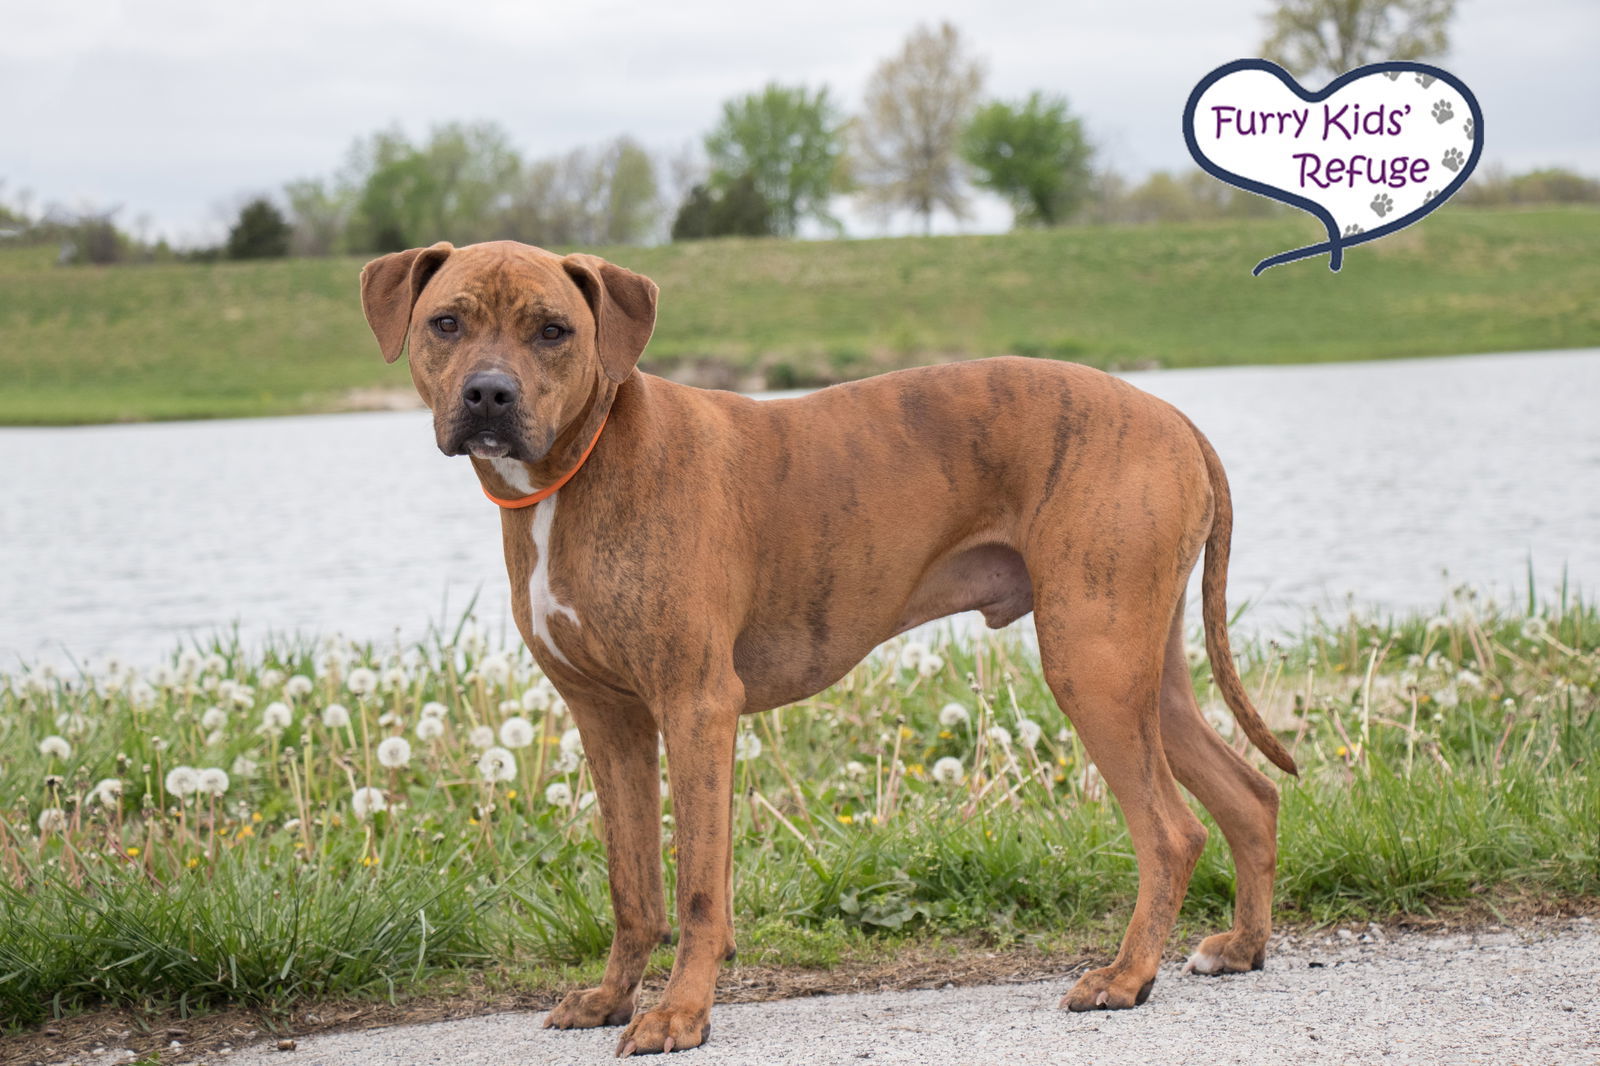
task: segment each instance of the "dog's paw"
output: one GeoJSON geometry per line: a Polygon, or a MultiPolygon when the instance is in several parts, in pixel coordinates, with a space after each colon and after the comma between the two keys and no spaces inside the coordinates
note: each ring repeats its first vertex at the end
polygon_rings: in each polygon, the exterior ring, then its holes
{"type": "Polygon", "coordinates": [[[1205,938],[1183,966],[1182,973],[1187,974],[1214,975],[1245,972],[1262,969],[1265,957],[1265,944],[1251,943],[1234,930],[1205,938]]]}
{"type": "Polygon", "coordinates": [[[1148,999],[1154,983],[1154,977],[1142,978],[1137,974],[1111,966],[1087,972],[1060,1001],[1061,1007],[1074,1012],[1127,1009],[1141,1005],[1148,999]]]}
{"type": "Polygon", "coordinates": [[[647,1012],[635,1019],[621,1035],[616,1052],[619,1057],[626,1057],[636,1054],[661,1053],[698,1047],[710,1036],[709,1008],[696,1011],[677,1010],[661,1007],[647,1012]]]}
{"type": "Polygon", "coordinates": [[[609,989],[599,987],[570,993],[554,1008],[544,1022],[544,1028],[573,1029],[621,1025],[626,1023],[632,1018],[635,1008],[635,996],[621,996],[609,989]]]}

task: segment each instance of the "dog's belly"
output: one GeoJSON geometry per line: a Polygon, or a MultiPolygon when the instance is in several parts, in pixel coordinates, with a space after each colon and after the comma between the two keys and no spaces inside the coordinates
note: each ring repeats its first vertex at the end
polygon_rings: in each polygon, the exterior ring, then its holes
{"type": "Polygon", "coordinates": [[[734,649],[735,667],[745,687],[747,713],[770,709],[811,696],[837,681],[884,640],[928,621],[971,610],[981,611],[990,628],[1000,628],[1032,610],[1033,586],[1020,554],[1006,544],[986,543],[954,550],[929,564],[907,596],[883,595],[830,605],[828,625],[797,612],[782,612],[778,617],[758,618],[740,634],[734,649]]]}

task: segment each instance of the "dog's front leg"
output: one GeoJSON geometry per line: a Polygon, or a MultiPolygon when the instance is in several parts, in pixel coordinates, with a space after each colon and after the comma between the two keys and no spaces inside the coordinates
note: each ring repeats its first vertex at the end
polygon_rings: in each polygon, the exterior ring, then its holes
{"type": "Polygon", "coordinates": [[[731,675],[680,697],[661,701],[655,708],[666,743],[677,852],[677,905],[680,939],[674,967],[660,1004],[635,1019],[623,1033],[618,1043],[618,1055],[691,1048],[700,1045],[710,1033],[709,1017],[718,969],[730,946],[727,855],[731,845],[731,801],[735,735],[744,700],[742,684],[731,675]]]}
{"type": "Polygon", "coordinates": [[[616,932],[601,985],[569,994],[549,1015],[544,1025],[563,1029],[625,1024],[633,1017],[639,985],[652,950],[671,937],[665,910],[661,865],[661,802],[659,778],[658,732],[654,718],[644,705],[590,704],[580,700],[569,701],[593,776],[602,819],[616,932]]]}

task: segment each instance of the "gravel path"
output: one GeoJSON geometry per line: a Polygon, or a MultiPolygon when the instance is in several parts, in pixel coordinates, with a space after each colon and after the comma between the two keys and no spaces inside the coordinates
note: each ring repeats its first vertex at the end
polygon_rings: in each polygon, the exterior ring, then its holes
{"type": "MultiPolygon", "coordinates": [[[[1438,936],[1339,933],[1278,943],[1263,972],[1220,978],[1182,977],[1176,965],[1165,967],[1148,1004],[1134,1011],[1070,1014],[1055,1007],[1067,981],[824,997],[715,1008],[713,1039],[705,1046],[664,1060],[689,1066],[719,1064],[1019,1064],[1284,1063],[1600,1063],[1600,923],[1579,919],[1538,929],[1438,936]]],[[[233,1066],[472,1066],[610,1062],[619,1030],[544,1031],[540,1014],[505,1014],[446,1023],[308,1037],[289,1055],[263,1045],[210,1059],[233,1066]]]]}

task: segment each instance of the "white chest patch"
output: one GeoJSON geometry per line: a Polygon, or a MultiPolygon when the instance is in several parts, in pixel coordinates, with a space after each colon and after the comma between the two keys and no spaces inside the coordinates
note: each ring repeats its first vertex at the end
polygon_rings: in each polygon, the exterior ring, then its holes
{"type": "Polygon", "coordinates": [[[527,466],[518,460],[507,458],[492,458],[488,460],[498,476],[516,491],[525,495],[530,495],[537,491],[530,478],[527,466]]]}
{"type": "Polygon", "coordinates": [[[530,580],[531,627],[534,633],[560,661],[570,667],[571,663],[554,641],[549,626],[550,617],[557,614],[565,617],[575,626],[581,624],[575,610],[557,600],[550,584],[550,570],[551,538],[559,491],[533,506],[532,534],[537,558],[530,580]]]}

